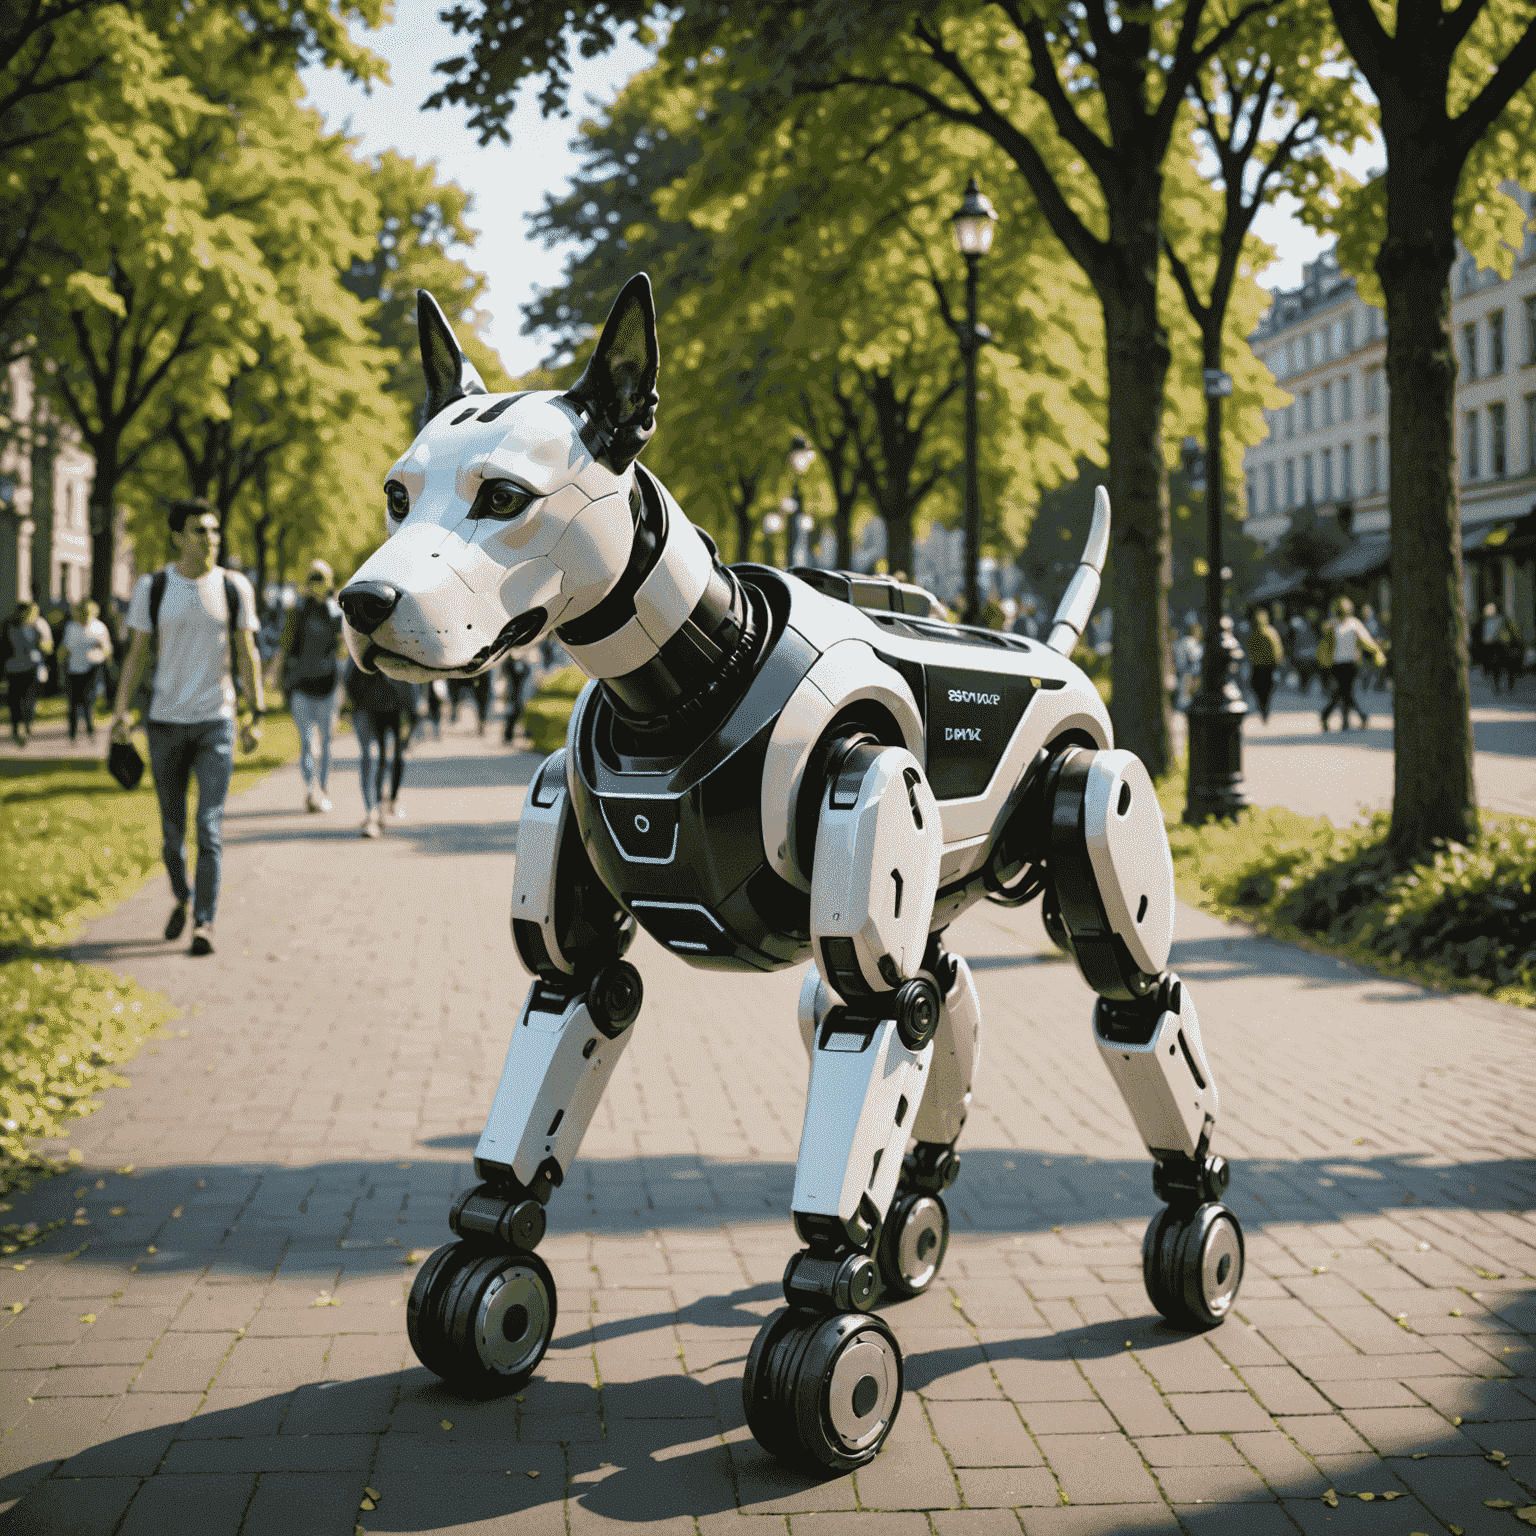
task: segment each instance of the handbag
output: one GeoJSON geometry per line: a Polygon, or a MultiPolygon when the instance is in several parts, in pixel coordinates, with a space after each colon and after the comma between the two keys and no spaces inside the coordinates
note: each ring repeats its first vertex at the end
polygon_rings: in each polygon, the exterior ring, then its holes
{"type": "Polygon", "coordinates": [[[107,761],[108,771],[121,787],[130,791],[136,788],[142,779],[144,768],[143,761],[139,753],[130,742],[114,742],[110,747],[107,761]]]}

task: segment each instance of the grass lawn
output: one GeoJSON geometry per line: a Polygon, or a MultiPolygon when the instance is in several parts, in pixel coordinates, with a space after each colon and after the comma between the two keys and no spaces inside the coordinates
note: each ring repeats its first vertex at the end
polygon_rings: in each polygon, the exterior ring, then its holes
{"type": "MultiPolygon", "coordinates": [[[[176,1015],[169,1001],[103,969],[73,965],[65,948],[89,917],[109,909],[136,890],[159,866],[159,817],[149,772],[135,791],[123,792],[100,762],[76,759],[8,758],[0,761],[0,844],[7,852],[0,869],[0,1184],[6,1189],[52,1167],[30,1151],[37,1138],[67,1135],[67,1122],[94,1109],[97,1090],[124,1081],[115,1069],[176,1015]]],[[[238,756],[229,794],[237,794],[298,755],[297,733],[287,715],[268,715],[257,753],[238,756]]],[[[0,1253],[38,1238],[0,1226],[0,1253]]],[[[148,758],[142,734],[135,743],[148,758]]]]}
{"type": "Polygon", "coordinates": [[[1391,817],[1383,811],[1341,832],[1325,818],[1304,817],[1283,808],[1252,808],[1230,823],[1193,828],[1182,824],[1187,774],[1182,763],[1158,784],[1173,854],[1179,896],[1218,915],[1243,921],[1276,937],[1345,957],[1401,979],[1457,990],[1471,990],[1519,1006],[1536,1007],[1536,820],[1484,812],[1480,835],[1473,843],[1445,845],[1403,867],[1393,862],[1385,848],[1391,817]]]}

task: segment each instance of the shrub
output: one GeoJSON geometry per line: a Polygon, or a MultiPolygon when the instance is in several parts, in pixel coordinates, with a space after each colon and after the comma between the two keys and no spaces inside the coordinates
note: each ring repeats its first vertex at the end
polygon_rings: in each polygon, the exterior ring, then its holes
{"type": "Polygon", "coordinates": [[[556,751],[564,745],[571,715],[576,699],[589,680],[578,667],[571,665],[553,671],[525,705],[522,720],[533,750],[545,753],[556,751]]]}

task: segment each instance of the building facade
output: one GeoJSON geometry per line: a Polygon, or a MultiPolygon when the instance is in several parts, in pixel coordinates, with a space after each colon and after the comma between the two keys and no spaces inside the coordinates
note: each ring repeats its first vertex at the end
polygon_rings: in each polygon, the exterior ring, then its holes
{"type": "MultiPolygon", "coordinates": [[[[9,364],[0,427],[0,606],[7,614],[18,600],[32,599],[42,604],[73,603],[90,594],[92,541],[89,529],[89,499],[95,460],[80,446],[78,435],[36,390],[30,364],[23,360],[9,364]]],[[[125,580],[131,591],[131,565],[114,574],[114,595],[125,580]]]]}
{"type": "MultiPolygon", "coordinates": [[[[1384,314],[1361,297],[1330,251],[1305,267],[1301,288],[1277,293],[1263,322],[1249,339],[1256,354],[1291,396],[1290,402],[1266,413],[1269,435],[1244,455],[1248,531],[1272,549],[1303,512],[1348,540],[1348,548],[1321,572],[1324,580],[1377,584],[1386,578],[1390,505],[1384,314]]],[[[1491,600],[1517,623],[1528,646],[1536,644],[1530,526],[1536,518],[1536,228],[1531,225],[1510,279],[1502,279],[1462,252],[1452,274],[1452,333],[1457,350],[1456,444],[1469,616],[1491,600]]],[[[1521,192],[1528,215],[1536,199],[1521,192]]]]}

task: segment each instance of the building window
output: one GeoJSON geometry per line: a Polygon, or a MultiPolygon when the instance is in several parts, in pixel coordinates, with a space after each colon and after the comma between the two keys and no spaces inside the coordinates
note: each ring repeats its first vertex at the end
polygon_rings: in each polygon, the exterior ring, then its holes
{"type": "Polygon", "coordinates": [[[1463,369],[1468,380],[1474,380],[1479,377],[1478,366],[1478,354],[1477,327],[1475,322],[1470,322],[1463,325],[1463,369]]]}
{"type": "Polygon", "coordinates": [[[1524,298],[1524,305],[1526,324],[1526,365],[1536,365],[1536,293],[1524,298]]]}
{"type": "Polygon", "coordinates": [[[1303,486],[1303,499],[1305,504],[1313,504],[1315,497],[1312,454],[1308,453],[1302,456],[1303,486]]]}
{"type": "Polygon", "coordinates": [[[1285,463],[1284,470],[1285,492],[1285,503],[1287,510],[1294,508],[1296,504],[1295,493],[1295,465],[1294,460],[1287,459],[1285,463]]]}
{"type": "Polygon", "coordinates": [[[1526,466],[1528,472],[1536,472],[1536,393],[1529,393],[1524,398],[1526,423],[1526,439],[1527,445],[1526,466]]]}
{"type": "Polygon", "coordinates": [[[1491,477],[1502,478],[1506,475],[1506,406],[1501,402],[1489,404],[1489,466],[1491,477]]]}
{"type": "Polygon", "coordinates": [[[1330,335],[1332,355],[1336,358],[1342,355],[1344,351],[1344,321],[1336,320],[1330,328],[1330,335]]]}
{"type": "Polygon", "coordinates": [[[1373,435],[1366,438],[1366,458],[1367,494],[1374,495],[1380,493],[1380,437],[1373,435]]]}
{"type": "Polygon", "coordinates": [[[1348,498],[1354,495],[1353,478],[1353,462],[1352,443],[1346,442],[1341,449],[1341,480],[1340,493],[1342,497],[1348,498]]]}
{"type": "Polygon", "coordinates": [[[1323,385],[1321,391],[1322,425],[1328,427],[1334,425],[1334,382],[1330,380],[1323,385]]]}
{"type": "Polygon", "coordinates": [[[1314,424],[1313,413],[1313,395],[1311,390],[1301,392],[1301,414],[1302,420],[1301,425],[1303,433],[1310,433],[1313,429],[1314,424]]]}
{"type": "Polygon", "coordinates": [[[1476,481],[1480,476],[1480,440],[1478,411],[1466,412],[1465,419],[1464,464],[1464,481],[1476,481]]]}
{"type": "Polygon", "coordinates": [[[1333,468],[1331,448],[1324,448],[1321,453],[1322,496],[1324,501],[1333,501],[1333,468]]]}
{"type": "MultiPolygon", "coordinates": [[[[1265,499],[1267,512],[1273,514],[1278,510],[1277,498],[1277,484],[1276,465],[1272,462],[1264,465],[1265,499]]],[[[1536,402],[1536,396],[1531,396],[1528,401],[1536,402]]]]}
{"type": "Polygon", "coordinates": [[[1289,440],[1295,437],[1295,404],[1293,402],[1285,408],[1284,422],[1285,426],[1285,438],[1289,440]]]}
{"type": "Polygon", "coordinates": [[[1381,408],[1381,393],[1382,371],[1380,366],[1368,368],[1366,374],[1366,416],[1376,416],[1381,408]]]}
{"type": "Polygon", "coordinates": [[[1346,374],[1339,379],[1339,412],[1341,420],[1347,422],[1353,420],[1352,375],[1346,374]]]}
{"type": "Polygon", "coordinates": [[[1501,309],[1491,311],[1487,318],[1490,347],[1489,373],[1493,375],[1503,374],[1505,368],[1504,347],[1504,313],[1501,309]]]}
{"type": "Polygon", "coordinates": [[[1309,331],[1302,337],[1302,347],[1303,351],[1302,360],[1303,367],[1310,368],[1314,361],[1314,333],[1309,331]]]}
{"type": "Polygon", "coordinates": [[[1355,315],[1352,310],[1343,320],[1343,337],[1344,349],[1346,353],[1354,351],[1355,345],[1355,315]]]}

